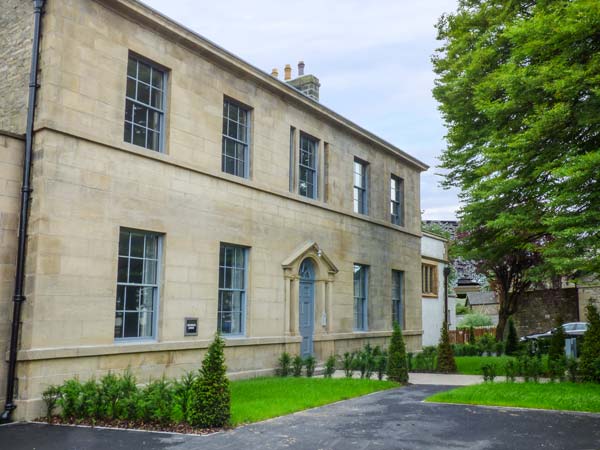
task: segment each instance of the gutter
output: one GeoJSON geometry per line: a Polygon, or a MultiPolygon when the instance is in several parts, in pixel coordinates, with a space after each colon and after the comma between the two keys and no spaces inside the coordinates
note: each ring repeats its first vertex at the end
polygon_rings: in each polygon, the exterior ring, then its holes
{"type": "Polygon", "coordinates": [[[37,81],[39,53],[39,46],[41,30],[41,16],[45,0],[33,0],[34,30],[30,72],[29,91],[23,172],[21,194],[21,205],[19,225],[18,246],[13,302],[13,313],[9,353],[9,362],[7,374],[7,384],[5,408],[0,417],[0,423],[10,422],[12,411],[17,407],[14,403],[15,380],[19,332],[22,304],[26,299],[24,295],[25,265],[29,206],[32,191],[30,183],[31,177],[31,171],[34,115],[35,109],[35,103],[38,86],[37,81]]]}

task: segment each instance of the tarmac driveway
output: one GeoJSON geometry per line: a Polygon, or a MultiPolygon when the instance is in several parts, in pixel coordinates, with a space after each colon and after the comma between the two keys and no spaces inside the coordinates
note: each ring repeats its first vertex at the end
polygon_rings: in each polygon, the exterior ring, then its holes
{"type": "Polygon", "coordinates": [[[515,449],[600,450],[600,414],[587,414],[434,404],[423,403],[422,400],[433,393],[450,388],[441,386],[409,386],[338,403],[207,436],[197,436],[53,426],[38,424],[14,424],[0,427],[0,450],[54,450],[147,449],[204,450],[293,449],[324,450],[377,449],[411,450],[488,449],[510,450],[515,449]]]}

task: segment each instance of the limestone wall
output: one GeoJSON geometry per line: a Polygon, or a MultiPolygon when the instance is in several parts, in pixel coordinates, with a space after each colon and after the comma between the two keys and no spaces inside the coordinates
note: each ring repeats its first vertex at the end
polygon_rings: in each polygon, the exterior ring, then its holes
{"type": "MultiPolygon", "coordinates": [[[[14,284],[17,242],[18,216],[20,204],[19,199],[20,195],[22,164],[22,158],[24,150],[24,143],[21,139],[4,133],[0,130],[0,353],[4,357],[8,348],[10,337],[10,331],[12,312],[12,300],[14,284]]],[[[6,358],[0,357],[0,401],[2,405],[5,399],[6,379],[6,358]]]]}
{"type": "Polygon", "coordinates": [[[26,112],[28,97],[29,74],[31,59],[31,51],[33,36],[33,2],[20,0],[0,0],[0,130],[21,134],[25,133],[26,123],[26,112]]]}

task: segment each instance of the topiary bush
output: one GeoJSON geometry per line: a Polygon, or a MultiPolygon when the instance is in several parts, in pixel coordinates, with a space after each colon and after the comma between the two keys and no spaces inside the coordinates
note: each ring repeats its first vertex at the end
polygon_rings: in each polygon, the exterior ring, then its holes
{"type": "Polygon", "coordinates": [[[399,383],[406,384],[408,381],[408,366],[407,361],[406,348],[403,340],[402,333],[398,324],[394,322],[393,326],[393,330],[388,351],[387,373],[388,379],[399,383]]]}
{"type": "Polygon", "coordinates": [[[548,368],[549,376],[552,381],[557,380],[564,381],[567,362],[565,354],[565,343],[566,335],[562,326],[562,319],[557,317],[556,324],[556,328],[551,337],[550,342],[548,356],[548,368]]]}
{"type": "Polygon", "coordinates": [[[508,321],[508,330],[505,347],[505,355],[513,356],[517,354],[519,350],[519,345],[517,333],[513,318],[511,316],[508,321]]]}
{"type": "Polygon", "coordinates": [[[441,337],[439,345],[438,344],[436,371],[442,373],[453,373],[457,372],[457,368],[452,347],[449,337],[447,326],[447,322],[444,322],[441,332],[441,337]]]}
{"type": "Polygon", "coordinates": [[[588,328],[583,337],[583,342],[581,348],[579,367],[579,373],[582,381],[589,382],[600,383],[600,315],[597,308],[590,302],[586,308],[586,314],[589,324],[588,328]]]}
{"type": "Polygon", "coordinates": [[[200,370],[200,376],[194,381],[190,396],[190,401],[187,412],[187,417],[189,425],[207,428],[223,427],[229,423],[231,412],[231,398],[229,381],[226,375],[226,370],[224,352],[224,342],[218,333],[217,333],[207,352],[200,370]]]}

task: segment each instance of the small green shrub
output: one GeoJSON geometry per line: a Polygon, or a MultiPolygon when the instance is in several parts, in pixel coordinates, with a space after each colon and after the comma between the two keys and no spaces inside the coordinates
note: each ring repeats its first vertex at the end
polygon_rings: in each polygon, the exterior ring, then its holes
{"type": "Polygon", "coordinates": [[[483,375],[484,382],[493,382],[496,376],[496,365],[491,363],[490,364],[486,364],[481,367],[481,368],[483,375]]]}
{"type": "Polygon", "coordinates": [[[278,365],[276,369],[276,375],[281,377],[285,377],[289,375],[290,371],[291,361],[291,357],[289,353],[283,352],[279,358],[277,363],[278,365]]]}
{"type": "Polygon", "coordinates": [[[518,373],[518,366],[516,362],[512,360],[510,360],[506,362],[505,367],[506,381],[509,382],[514,382],[516,381],[516,377],[518,373]]]}
{"type": "Polygon", "coordinates": [[[387,375],[389,380],[404,384],[408,382],[408,365],[406,353],[406,348],[403,340],[402,333],[398,324],[394,322],[393,326],[393,330],[388,351],[387,375]]]}
{"type": "Polygon", "coordinates": [[[163,377],[158,380],[154,380],[147,384],[140,394],[138,405],[138,418],[145,422],[158,422],[164,425],[171,422],[171,416],[173,408],[174,391],[170,382],[163,377]]]}
{"type": "Polygon", "coordinates": [[[468,342],[471,346],[475,346],[476,342],[474,327],[473,325],[470,325],[468,330],[469,335],[468,336],[468,342]]]}
{"type": "Polygon", "coordinates": [[[433,372],[436,367],[437,347],[433,346],[424,346],[421,352],[416,353],[414,357],[414,370],[419,371],[433,372]]]}
{"type": "Polygon", "coordinates": [[[495,355],[498,357],[502,356],[502,355],[504,351],[504,343],[500,341],[499,342],[495,342],[495,355]]]}
{"type": "Polygon", "coordinates": [[[310,355],[311,356],[307,356],[304,360],[304,365],[306,369],[306,376],[308,377],[312,377],[314,373],[316,362],[316,358],[315,360],[314,356],[310,355]]]}
{"type": "Polygon", "coordinates": [[[354,362],[355,356],[355,353],[345,352],[343,356],[342,365],[345,375],[346,378],[352,378],[355,364],[354,362]]]}
{"type": "Polygon", "coordinates": [[[302,374],[302,369],[304,365],[304,361],[301,356],[298,355],[293,358],[292,363],[292,373],[294,377],[300,377],[302,374]]]}
{"type": "Polygon", "coordinates": [[[473,327],[477,327],[492,326],[492,321],[490,317],[486,315],[478,313],[472,313],[464,316],[460,323],[456,327],[460,329],[473,327]]]}
{"type": "Polygon", "coordinates": [[[495,349],[496,341],[494,336],[488,333],[482,335],[478,340],[477,338],[476,344],[479,348],[482,355],[486,353],[489,357],[494,353],[495,349]]]}
{"type": "Polygon", "coordinates": [[[326,378],[331,378],[335,372],[336,360],[336,359],[335,355],[331,355],[326,361],[325,365],[324,376],[326,378]]]}
{"type": "Polygon", "coordinates": [[[455,356],[480,356],[480,352],[479,348],[475,345],[469,344],[453,344],[453,350],[455,356]]]}
{"type": "Polygon", "coordinates": [[[579,381],[578,367],[579,365],[578,360],[575,358],[568,358],[566,365],[568,380],[573,383],[579,381]]]}
{"type": "Polygon", "coordinates": [[[61,414],[64,419],[74,418],[78,417],[81,410],[81,396],[82,386],[78,379],[74,378],[66,381],[60,389],[61,395],[57,402],[61,409],[61,414]]]}
{"type": "Polygon", "coordinates": [[[470,308],[460,303],[456,303],[456,315],[465,315],[470,313],[471,312],[470,308]]]}
{"type": "Polygon", "coordinates": [[[49,421],[52,417],[54,411],[61,396],[61,391],[59,386],[51,385],[42,393],[42,398],[45,404],[46,408],[46,417],[49,421]]]}
{"type": "MultiPolygon", "coordinates": [[[[228,423],[231,415],[231,397],[229,383],[226,374],[224,351],[224,342],[218,333],[217,333],[207,352],[200,370],[200,376],[194,381],[190,397],[190,403],[188,407],[188,421],[191,425],[205,428],[222,427],[228,423]]],[[[289,370],[289,354],[288,359],[288,372],[289,370]]]]}
{"type": "MultiPolygon", "coordinates": [[[[387,352],[383,351],[381,353],[375,356],[375,367],[377,374],[377,379],[382,380],[386,370],[387,362],[388,357],[387,352]]],[[[408,366],[407,364],[407,368],[408,370],[408,366]]]]}
{"type": "Polygon", "coordinates": [[[187,416],[187,408],[192,394],[191,393],[196,376],[193,372],[186,372],[180,379],[173,382],[173,394],[174,392],[173,405],[172,420],[177,423],[185,421],[187,416]]]}
{"type": "Polygon", "coordinates": [[[553,382],[555,380],[564,381],[566,368],[565,343],[566,335],[561,325],[562,323],[562,318],[557,318],[555,331],[550,338],[550,343],[548,355],[548,368],[550,378],[553,382]]]}

